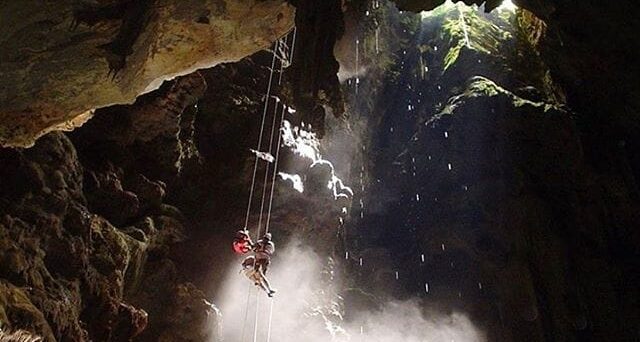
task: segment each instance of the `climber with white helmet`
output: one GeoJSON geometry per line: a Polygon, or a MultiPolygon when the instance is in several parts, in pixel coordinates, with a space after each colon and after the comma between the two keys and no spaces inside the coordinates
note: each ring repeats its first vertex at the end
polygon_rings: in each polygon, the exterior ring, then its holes
{"type": "Polygon", "coordinates": [[[253,248],[255,255],[255,266],[254,264],[255,271],[259,272],[260,275],[265,285],[268,290],[267,292],[270,297],[276,292],[271,288],[266,276],[271,257],[275,251],[275,244],[271,241],[272,237],[271,233],[267,232],[261,239],[257,241],[253,248]]]}

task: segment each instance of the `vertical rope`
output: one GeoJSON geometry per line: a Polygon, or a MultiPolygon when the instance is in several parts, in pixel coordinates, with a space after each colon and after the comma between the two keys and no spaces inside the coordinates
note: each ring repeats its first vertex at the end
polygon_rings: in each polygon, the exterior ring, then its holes
{"type": "Polygon", "coordinates": [[[257,342],[258,325],[259,307],[259,290],[256,297],[256,305],[255,316],[254,329],[253,342],[257,342]]]}
{"type": "MultiPolygon", "coordinates": [[[[272,178],[267,218],[265,225],[266,232],[268,232],[270,220],[277,169],[282,135],[280,128],[283,124],[286,107],[282,103],[282,112],[280,118],[280,123],[278,126],[278,140],[272,178]]],[[[275,44],[270,72],[269,81],[261,126],[260,137],[258,143],[258,152],[262,143],[262,138],[268,105],[275,66],[276,55],[276,51],[281,43],[279,39],[275,44]]],[[[265,200],[267,182],[270,168],[267,163],[263,185],[263,190],[257,234],[257,238],[260,237],[265,200]]],[[[248,225],[249,215],[254,192],[255,178],[257,172],[258,156],[256,156],[256,160],[254,166],[251,189],[245,222],[245,228],[248,225]]],[[[276,101],[273,116],[269,146],[269,154],[273,147],[273,140],[277,119],[278,101],[276,101]]],[[[259,290],[256,299],[256,305],[254,327],[253,342],[257,342],[258,333],[259,305],[259,290]]],[[[268,322],[267,341],[270,341],[271,333],[273,310],[273,299],[270,306],[268,322]]],[[[291,63],[293,60],[293,53],[295,46],[297,28],[294,26],[292,47],[289,58],[291,63]]],[[[249,294],[247,300],[247,309],[245,312],[245,326],[248,313],[249,294]]],[[[278,82],[280,85],[283,67],[282,68],[283,61],[281,61],[280,78],[278,82]]],[[[287,44],[288,38],[286,38],[283,44],[287,44]]],[[[244,339],[244,325],[243,328],[243,334],[242,338],[244,339]]]]}
{"type": "MultiPolygon", "coordinates": [[[[262,117],[259,137],[256,150],[260,152],[263,137],[264,129],[270,96],[273,78],[276,57],[274,48],[272,59],[267,89],[265,97],[263,112],[262,117]]],[[[253,171],[250,192],[246,212],[244,229],[248,229],[249,218],[253,199],[257,170],[259,159],[258,155],[256,155],[253,171]]],[[[241,341],[244,341],[245,332],[245,328],[247,324],[249,303],[251,291],[249,286],[248,293],[246,302],[244,320],[242,330],[242,337],[241,341]]],[[[255,340],[255,331],[254,333],[254,342],[255,340]]]]}
{"type": "MultiPolygon", "coordinates": [[[[288,66],[289,66],[293,63],[293,59],[292,59],[295,46],[296,35],[297,27],[294,26],[293,30],[293,35],[291,49],[289,53],[288,60],[288,66]]],[[[284,63],[281,63],[278,85],[280,85],[282,80],[284,65],[284,63]]],[[[288,42],[288,38],[289,34],[287,34],[284,39],[285,39],[285,46],[287,46],[288,42]]]]}
{"type": "Polygon", "coordinates": [[[270,306],[268,324],[267,337],[266,341],[269,342],[270,342],[272,327],[272,318],[273,312],[274,300],[272,297],[270,301],[270,306]]]}
{"type": "Polygon", "coordinates": [[[297,31],[297,26],[294,26],[293,33],[292,46],[290,54],[290,64],[294,63],[293,62],[294,51],[295,47],[297,31]]]}
{"type": "Polygon", "coordinates": [[[251,284],[249,283],[247,287],[247,297],[246,304],[244,312],[244,322],[242,326],[241,340],[239,341],[244,342],[245,334],[245,329],[248,316],[248,311],[250,298],[251,292],[251,284]]]}
{"type": "MultiPolygon", "coordinates": [[[[276,57],[275,48],[273,54],[270,72],[267,90],[264,105],[260,133],[256,150],[260,152],[262,141],[265,121],[267,112],[271,89],[276,57]]],[[[250,212],[252,204],[253,197],[255,184],[255,180],[257,172],[259,157],[256,155],[254,166],[250,191],[248,203],[246,212],[245,225],[245,229],[248,229],[248,224],[250,212]]]]}
{"type": "MultiPolygon", "coordinates": [[[[259,219],[257,230],[256,240],[260,239],[262,220],[263,216],[265,199],[267,190],[267,181],[270,168],[268,162],[265,168],[265,174],[263,182],[263,191],[262,195],[259,219]]],[[[259,319],[259,290],[256,296],[256,307],[254,327],[254,331],[253,342],[257,342],[258,327],[259,319]]],[[[276,100],[274,108],[273,118],[272,122],[268,153],[271,153],[273,143],[273,139],[276,120],[276,115],[278,108],[278,100],[276,100]]],[[[275,68],[275,51],[278,49],[280,41],[279,40],[275,42],[274,55],[274,59],[271,68],[270,79],[270,83],[272,80],[273,72],[275,68]]],[[[266,114],[266,108],[265,111],[266,114]]]]}
{"type": "MultiPolygon", "coordinates": [[[[276,153],[274,167],[269,204],[268,213],[267,212],[266,232],[268,232],[270,223],[271,211],[272,207],[274,190],[275,186],[275,180],[277,173],[277,169],[279,158],[279,153],[281,145],[282,133],[281,129],[283,125],[286,106],[283,105],[278,133],[278,141],[276,149],[276,153]]],[[[266,341],[270,342],[271,337],[273,313],[274,299],[272,298],[270,302],[270,306],[268,322],[267,338],[266,341]]],[[[293,61],[293,54],[295,46],[296,38],[296,27],[294,27],[293,36],[292,47],[290,55],[290,60],[292,64],[293,61]]]]}
{"type": "MultiPolygon", "coordinates": [[[[257,232],[257,239],[259,239],[261,235],[262,221],[264,210],[265,200],[267,192],[267,187],[268,183],[267,182],[270,168],[268,163],[265,170],[263,185],[263,190],[261,202],[259,222],[257,232]]],[[[277,101],[274,110],[271,131],[269,146],[269,153],[271,153],[274,137],[274,133],[276,125],[277,111],[278,107],[278,103],[277,101]]],[[[270,217],[270,212],[266,214],[270,217]]],[[[274,168],[274,175],[276,171],[274,168]]]]}
{"type": "Polygon", "coordinates": [[[279,159],[279,155],[281,144],[282,132],[281,132],[284,119],[285,112],[287,107],[283,105],[280,122],[280,125],[278,131],[278,139],[275,158],[273,175],[272,176],[272,182],[269,203],[267,214],[267,219],[265,228],[265,232],[269,232],[271,212],[272,210],[273,198],[274,194],[275,182],[277,174],[277,170],[279,159]]]}

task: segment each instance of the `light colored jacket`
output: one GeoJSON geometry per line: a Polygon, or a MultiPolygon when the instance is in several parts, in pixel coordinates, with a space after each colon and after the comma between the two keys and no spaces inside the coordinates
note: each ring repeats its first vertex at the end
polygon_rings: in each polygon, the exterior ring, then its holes
{"type": "Polygon", "coordinates": [[[262,239],[255,244],[255,250],[256,258],[259,259],[268,259],[272,256],[275,251],[275,244],[271,241],[266,241],[262,239]]]}

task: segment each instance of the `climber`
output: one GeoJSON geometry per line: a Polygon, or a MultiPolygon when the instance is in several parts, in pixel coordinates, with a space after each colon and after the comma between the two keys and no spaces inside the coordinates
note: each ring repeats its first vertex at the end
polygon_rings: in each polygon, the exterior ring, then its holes
{"type": "Polygon", "coordinates": [[[263,274],[266,275],[270,261],[270,259],[273,254],[275,250],[275,245],[271,240],[272,234],[267,232],[254,246],[254,251],[256,258],[255,268],[263,274]]]}
{"type": "Polygon", "coordinates": [[[237,231],[233,241],[233,249],[235,253],[240,254],[245,254],[252,250],[254,245],[249,235],[249,231],[245,229],[237,231]]]}
{"type": "Polygon", "coordinates": [[[247,278],[252,281],[255,285],[259,287],[265,291],[270,298],[276,291],[270,288],[270,285],[263,273],[257,270],[255,266],[255,256],[249,256],[243,260],[241,273],[244,273],[247,278]]]}
{"type": "Polygon", "coordinates": [[[254,246],[255,260],[254,267],[255,271],[259,273],[261,278],[265,285],[268,290],[268,294],[271,298],[275,292],[271,287],[267,279],[266,274],[270,263],[270,259],[273,254],[275,250],[275,244],[271,241],[272,235],[267,232],[254,246]]]}

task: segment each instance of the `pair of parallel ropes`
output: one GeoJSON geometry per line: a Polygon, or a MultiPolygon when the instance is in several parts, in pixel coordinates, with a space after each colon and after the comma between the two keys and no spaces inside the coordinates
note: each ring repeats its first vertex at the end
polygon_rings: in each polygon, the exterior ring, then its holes
{"type": "MultiPolygon", "coordinates": [[[[280,62],[278,85],[281,84],[284,69],[292,63],[295,46],[297,30],[294,25],[294,28],[282,37],[275,41],[272,53],[272,57],[267,88],[265,97],[259,136],[256,151],[261,151],[267,114],[269,110],[269,104],[271,97],[272,86],[274,82],[274,74],[276,66],[276,60],[280,62]],[[286,54],[290,36],[292,36],[288,57],[286,54]],[[278,55],[281,50],[285,52],[282,56],[278,55]]],[[[272,206],[277,173],[282,134],[282,127],[287,106],[281,104],[281,110],[280,119],[278,127],[278,137],[275,152],[269,197],[264,228],[264,234],[268,233],[270,228],[272,206]]],[[[255,237],[256,241],[261,237],[263,218],[265,214],[265,205],[270,167],[270,163],[266,162],[259,216],[255,237]]],[[[249,221],[253,199],[255,193],[256,179],[260,157],[256,154],[253,171],[251,185],[245,218],[245,229],[248,229],[249,221]]],[[[278,114],[278,105],[281,101],[274,95],[274,106],[269,143],[268,153],[272,152],[278,114]]],[[[256,301],[253,337],[253,342],[257,342],[258,337],[259,307],[259,291],[256,291],[256,301]]],[[[241,341],[244,342],[248,316],[248,312],[251,293],[249,284],[243,322],[241,341]]],[[[266,342],[270,342],[274,302],[271,297],[268,321],[266,342]]]]}

